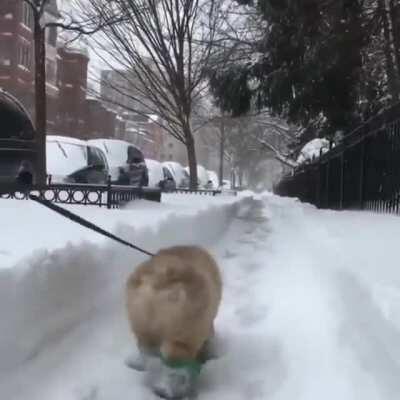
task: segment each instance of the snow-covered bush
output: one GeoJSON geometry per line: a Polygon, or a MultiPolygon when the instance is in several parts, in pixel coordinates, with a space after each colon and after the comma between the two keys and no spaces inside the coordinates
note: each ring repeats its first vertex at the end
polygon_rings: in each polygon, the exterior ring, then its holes
{"type": "Polygon", "coordinates": [[[316,138],[307,143],[301,150],[299,155],[297,159],[297,164],[301,164],[312,161],[313,158],[319,158],[320,152],[324,153],[329,150],[329,140],[324,138],[316,138]]]}

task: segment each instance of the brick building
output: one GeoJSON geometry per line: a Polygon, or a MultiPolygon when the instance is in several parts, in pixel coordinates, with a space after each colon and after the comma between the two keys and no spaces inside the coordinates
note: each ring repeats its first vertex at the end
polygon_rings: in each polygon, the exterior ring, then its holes
{"type": "MultiPolygon", "coordinates": [[[[33,117],[34,115],[34,67],[33,24],[33,14],[31,9],[28,4],[21,0],[0,0],[0,86],[14,95],[21,101],[33,117]]],[[[46,52],[47,82],[46,87],[48,99],[48,122],[49,126],[54,126],[55,120],[55,101],[58,96],[58,89],[56,83],[57,72],[56,57],[57,36],[58,36],[57,28],[53,27],[46,30],[46,52]]],[[[45,9],[44,17],[45,21],[55,21],[60,17],[56,0],[50,0],[45,9]]]]}
{"type": "Polygon", "coordinates": [[[55,130],[59,133],[78,138],[83,138],[87,135],[86,128],[87,123],[86,118],[86,102],[87,74],[89,58],[87,51],[83,48],[77,46],[73,47],[61,47],[58,51],[58,65],[57,83],[59,90],[59,94],[57,110],[57,121],[55,130]]]}
{"type": "MultiPolygon", "coordinates": [[[[57,28],[50,27],[46,29],[46,82],[47,104],[47,134],[59,134],[84,139],[104,137],[109,138],[116,137],[127,140],[141,147],[149,158],[160,159],[163,133],[155,122],[144,115],[140,105],[145,99],[135,103],[129,96],[120,95],[118,88],[123,88],[122,92],[133,93],[133,87],[127,87],[127,81],[123,79],[125,71],[103,71],[101,78],[101,89],[102,99],[87,98],[88,64],[90,60],[86,47],[76,42],[66,46],[60,42],[57,28]],[[126,107],[138,111],[138,113],[126,111],[126,107]],[[115,103],[122,104],[118,107],[115,103]]],[[[0,87],[11,93],[22,102],[34,120],[35,101],[34,94],[34,69],[33,16],[31,8],[22,0],[0,0],[0,87]]],[[[60,15],[56,0],[48,0],[44,15],[44,22],[58,21],[60,15]]],[[[131,75],[130,80],[135,81],[131,75]]]]}

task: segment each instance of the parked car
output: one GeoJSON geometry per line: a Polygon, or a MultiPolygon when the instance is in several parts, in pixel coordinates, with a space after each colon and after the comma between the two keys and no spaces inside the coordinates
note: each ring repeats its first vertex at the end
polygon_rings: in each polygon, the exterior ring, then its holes
{"type": "Polygon", "coordinates": [[[143,154],[140,149],[128,142],[122,140],[112,139],[95,139],[87,141],[92,145],[95,146],[103,151],[106,157],[109,167],[109,171],[112,183],[120,185],[129,185],[138,187],[147,186],[149,183],[148,171],[145,163],[143,154]]]}
{"type": "Polygon", "coordinates": [[[149,159],[145,160],[148,169],[149,183],[149,187],[154,187],[162,189],[164,191],[171,191],[176,189],[176,184],[174,179],[172,175],[167,168],[163,166],[161,162],[155,160],[149,159]]]}
{"type": "Polygon", "coordinates": [[[20,183],[29,185],[35,182],[37,174],[37,151],[36,134],[31,120],[28,113],[17,99],[8,93],[0,89],[0,184],[20,183]]]}
{"type": "Polygon", "coordinates": [[[209,189],[218,189],[220,185],[219,184],[219,180],[218,176],[216,172],[211,170],[207,170],[209,180],[208,185],[209,189]]]}
{"type": "Polygon", "coordinates": [[[163,166],[164,180],[164,181],[161,188],[165,191],[172,191],[176,190],[177,186],[174,177],[170,171],[167,167],[163,166]]]}
{"type": "Polygon", "coordinates": [[[176,187],[183,188],[187,188],[189,185],[190,178],[187,172],[183,166],[180,163],[172,161],[166,161],[168,162],[163,162],[163,166],[167,168],[170,173],[172,174],[174,179],[176,183],[176,187]]]}
{"type": "Polygon", "coordinates": [[[47,172],[51,177],[53,183],[80,183],[105,184],[108,179],[109,170],[106,158],[103,152],[96,147],[89,144],[85,141],[69,137],[48,135],[47,138],[47,149],[46,153],[47,163],[47,172]]]}
{"type": "MultiPolygon", "coordinates": [[[[203,166],[198,164],[197,166],[198,184],[198,188],[201,189],[206,189],[209,184],[209,179],[207,171],[203,166]]],[[[189,167],[186,167],[185,169],[190,175],[189,167]]]]}
{"type": "Polygon", "coordinates": [[[227,179],[223,179],[222,186],[223,189],[230,190],[232,189],[232,185],[231,181],[227,179]]]}

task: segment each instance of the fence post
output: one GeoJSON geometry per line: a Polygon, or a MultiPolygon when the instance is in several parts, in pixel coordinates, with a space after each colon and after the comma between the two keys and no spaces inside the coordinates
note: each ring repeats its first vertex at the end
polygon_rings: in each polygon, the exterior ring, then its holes
{"type": "Polygon", "coordinates": [[[340,157],[340,190],[339,205],[339,209],[342,210],[343,209],[344,191],[344,183],[345,163],[345,149],[344,147],[340,157]]]}
{"type": "Polygon", "coordinates": [[[329,142],[329,150],[327,154],[327,158],[326,175],[326,208],[331,208],[330,205],[330,198],[329,194],[330,188],[330,178],[329,180],[330,174],[330,155],[329,155],[333,147],[333,142],[331,139],[329,142]]]}
{"type": "Polygon", "coordinates": [[[317,208],[321,208],[321,185],[322,181],[321,176],[322,175],[321,168],[322,146],[319,151],[319,156],[317,160],[317,176],[316,195],[316,204],[317,208]]]}
{"type": "Polygon", "coordinates": [[[365,181],[364,183],[365,177],[365,143],[366,137],[364,134],[364,130],[362,133],[361,147],[360,158],[360,164],[359,185],[359,191],[358,195],[359,199],[358,198],[359,204],[359,208],[362,209],[364,208],[364,187],[365,181]]]}
{"type": "Polygon", "coordinates": [[[111,209],[112,197],[111,199],[112,195],[111,180],[111,175],[109,175],[107,181],[107,209],[111,209]]]}

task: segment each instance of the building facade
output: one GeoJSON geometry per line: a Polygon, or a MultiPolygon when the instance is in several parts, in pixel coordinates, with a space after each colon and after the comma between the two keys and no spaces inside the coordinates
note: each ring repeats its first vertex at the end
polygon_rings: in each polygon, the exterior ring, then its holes
{"type": "Polygon", "coordinates": [[[88,52],[83,48],[77,47],[64,47],[58,48],[57,79],[57,85],[59,89],[58,105],[56,114],[57,121],[55,130],[59,133],[78,138],[83,138],[86,133],[86,101],[87,75],[89,59],[88,52]]]}
{"type": "MultiPolygon", "coordinates": [[[[27,3],[21,0],[1,0],[0,5],[0,86],[18,98],[34,117],[34,56],[33,33],[34,22],[32,9],[27,3]]],[[[57,39],[58,35],[57,28],[48,28],[46,34],[46,52],[47,56],[46,63],[47,68],[46,75],[47,82],[46,87],[48,99],[48,126],[54,125],[55,110],[53,110],[54,102],[58,95],[58,89],[56,84],[57,70],[56,55],[57,39]]],[[[60,17],[56,0],[50,0],[45,8],[44,19],[47,22],[55,21],[60,17]]]]}

